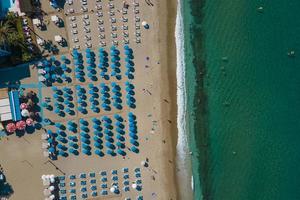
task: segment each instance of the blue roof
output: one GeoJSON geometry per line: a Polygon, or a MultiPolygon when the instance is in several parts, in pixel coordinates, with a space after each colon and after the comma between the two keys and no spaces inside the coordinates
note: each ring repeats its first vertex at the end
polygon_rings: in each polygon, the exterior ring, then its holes
{"type": "Polygon", "coordinates": [[[9,94],[10,107],[12,115],[13,122],[14,121],[18,121],[22,119],[21,114],[20,108],[19,93],[18,91],[10,91],[9,94]]]}

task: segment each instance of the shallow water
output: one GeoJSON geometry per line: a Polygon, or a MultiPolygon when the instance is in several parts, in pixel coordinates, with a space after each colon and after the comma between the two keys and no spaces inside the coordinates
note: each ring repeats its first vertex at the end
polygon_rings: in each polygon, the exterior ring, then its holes
{"type": "Polygon", "coordinates": [[[298,187],[300,183],[300,134],[300,62],[299,58],[300,46],[300,1],[292,0],[283,2],[278,0],[266,1],[231,1],[211,0],[203,3],[202,9],[199,1],[186,2],[186,8],[191,2],[195,17],[191,18],[189,9],[185,9],[185,23],[194,25],[194,28],[186,28],[186,37],[194,37],[194,44],[189,46],[197,54],[191,54],[192,50],[187,50],[187,68],[188,106],[190,118],[191,148],[195,153],[193,157],[193,171],[195,178],[195,199],[200,199],[202,193],[205,199],[237,200],[246,199],[295,200],[300,199],[300,191],[298,187]],[[203,91],[199,72],[202,68],[205,73],[203,91]],[[295,56],[291,57],[286,54],[291,51],[295,51],[295,56]],[[264,7],[262,11],[257,11],[260,6],[264,7]],[[191,62],[194,55],[198,59],[191,62]],[[196,100],[202,97],[201,104],[196,100]],[[203,13],[195,15],[196,11],[203,13]],[[199,106],[206,106],[202,110],[199,106]],[[197,120],[196,125],[192,119],[197,120]],[[198,93],[203,92],[203,97],[198,93]]]}

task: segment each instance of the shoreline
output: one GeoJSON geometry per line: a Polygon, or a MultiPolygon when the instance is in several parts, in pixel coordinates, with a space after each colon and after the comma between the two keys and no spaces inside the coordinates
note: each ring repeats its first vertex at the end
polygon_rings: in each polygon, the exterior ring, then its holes
{"type": "Polygon", "coordinates": [[[170,140],[164,144],[164,148],[162,153],[172,157],[166,160],[162,154],[163,161],[166,168],[165,171],[166,177],[169,177],[167,183],[169,184],[170,194],[172,195],[172,199],[178,199],[178,181],[176,177],[176,158],[177,130],[177,125],[176,121],[177,113],[177,100],[176,94],[177,90],[176,83],[176,50],[174,32],[175,32],[176,16],[176,11],[177,1],[173,0],[169,0],[165,2],[159,2],[159,12],[158,16],[159,26],[159,42],[159,52],[161,53],[160,58],[164,57],[167,59],[161,59],[161,66],[167,66],[160,69],[161,78],[160,79],[163,89],[161,89],[160,94],[161,107],[160,114],[162,119],[168,119],[168,121],[162,121],[162,132],[165,133],[162,137],[167,138],[166,141],[170,140]],[[167,117],[162,117],[165,115],[167,117]]]}

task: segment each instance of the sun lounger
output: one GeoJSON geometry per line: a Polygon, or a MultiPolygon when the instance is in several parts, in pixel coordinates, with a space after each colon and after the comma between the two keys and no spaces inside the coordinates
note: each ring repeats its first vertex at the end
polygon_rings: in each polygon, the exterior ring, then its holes
{"type": "Polygon", "coordinates": [[[85,45],[87,48],[91,48],[92,46],[92,44],[90,43],[85,43],[85,45]]]}
{"type": "Polygon", "coordinates": [[[77,19],[75,18],[77,17],[73,16],[69,18],[71,21],[75,21],[77,19]]]}
{"type": "Polygon", "coordinates": [[[80,42],[79,41],[79,39],[77,37],[72,39],[74,43],[80,42]]]}
{"type": "Polygon", "coordinates": [[[122,17],[122,22],[128,22],[128,18],[123,16],[122,17]]]}
{"type": "Polygon", "coordinates": [[[87,12],[88,10],[88,8],[84,6],[82,6],[81,9],[82,12],[87,12]]]}
{"type": "Polygon", "coordinates": [[[73,28],[77,28],[77,24],[76,23],[72,23],[69,25],[73,28]]]}
{"type": "Polygon", "coordinates": [[[78,33],[77,29],[73,29],[72,31],[71,29],[72,34],[78,34],[78,33]]]}
{"type": "Polygon", "coordinates": [[[102,10],[102,6],[100,4],[96,4],[95,8],[98,10],[102,10]]]}

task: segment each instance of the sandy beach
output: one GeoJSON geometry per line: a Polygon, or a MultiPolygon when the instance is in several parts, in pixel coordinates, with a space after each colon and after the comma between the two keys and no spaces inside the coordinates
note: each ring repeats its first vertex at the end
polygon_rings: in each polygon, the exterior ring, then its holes
{"type": "MultiPolygon", "coordinates": [[[[4,137],[0,140],[0,152],[1,164],[8,182],[15,191],[9,199],[16,200],[40,200],[45,198],[43,193],[44,187],[41,178],[42,174],[52,174],[66,177],[67,191],[70,189],[68,185],[70,175],[88,174],[94,172],[98,174],[102,171],[118,170],[119,184],[122,184],[122,168],[129,168],[130,182],[134,182],[135,169],[139,167],[141,171],[142,191],[132,189],[128,192],[120,191],[119,195],[111,194],[105,196],[93,197],[89,196],[88,199],[123,199],[128,198],[135,199],[139,194],[143,199],[172,200],[177,199],[176,163],[175,159],[177,136],[176,113],[176,55],[174,34],[176,11],[176,0],[167,1],[153,1],[153,6],[149,5],[144,1],[139,1],[140,17],[142,21],[147,21],[150,27],[149,29],[141,28],[141,43],[135,43],[135,38],[133,32],[134,26],[129,25],[129,45],[133,49],[135,66],[134,79],[131,81],[135,87],[136,108],[132,109],[125,105],[121,111],[114,109],[106,112],[102,110],[97,115],[91,111],[84,115],[77,112],[72,116],[59,117],[54,113],[42,108],[44,117],[66,125],[69,120],[77,123],[82,117],[92,125],[91,118],[107,116],[112,118],[117,113],[126,119],[128,112],[133,112],[136,116],[139,141],[139,153],[128,152],[126,156],[117,156],[113,157],[106,155],[100,158],[94,154],[88,156],[81,153],[77,156],[60,157],[56,160],[51,160],[43,156],[41,135],[47,130],[56,130],[51,126],[45,126],[31,134],[26,133],[20,137],[15,134],[4,137]],[[148,167],[141,166],[141,161],[148,160],[148,167]]],[[[30,67],[30,77],[21,80],[21,84],[27,85],[26,91],[34,91],[43,98],[38,100],[40,104],[45,97],[52,97],[53,91],[48,87],[37,88],[29,87],[29,83],[37,83],[37,69],[30,67]]],[[[80,82],[75,78],[74,68],[70,75],[73,83],[54,83],[58,88],[69,87],[74,90],[75,84],[86,88],[89,83],[98,84],[102,83],[111,84],[112,80],[103,80],[80,82]]],[[[69,49],[76,45],[72,40],[69,16],[64,15],[61,10],[57,15],[64,19],[66,26],[64,30],[57,30],[68,41],[69,49]]],[[[96,42],[96,33],[92,31],[92,50],[97,50],[101,41],[96,42]]],[[[112,41],[109,31],[105,31],[106,37],[103,41],[108,45],[104,48],[109,50],[112,41]]],[[[80,47],[79,52],[84,52],[84,35],[78,35],[80,47]]],[[[118,48],[122,50],[122,31],[117,30],[118,38],[114,40],[119,42],[118,48]]],[[[65,55],[71,59],[71,54],[66,48],[62,48],[58,56],[65,55]]],[[[50,38],[57,34],[48,30],[47,33],[38,32],[46,38],[50,38]]],[[[55,15],[55,12],[48,6],[44,6],[45,11],[55,15]]],[[[110,30],[110,26],[107,18],[104,22],[105,30],[110,30]]],[[[117,10],[123,4],[120,2],[114,2],[117,10]]],[[[127,1],[130,6],[128,10],[132,11],[132,1],[127,1]]],[[[83,15],[74,13],[80,21],[83,15]]],[[[121,79],[118,84],[124,85],[125,80],[121,79]]],[[[74,105],[78,106],[75,100],[79,98],[74,95],[74,105]]],[[[133,18],[133,14],[128,14],[129,21],[133,18]]],[[[121,61],[121,71],[126,69],[121,61]]],[[[79,133],[67,133],[67,135],[79,135],[79,133]]],[[[121,22],[117,22],[117,27],[122,27],[121,22]]],[[[79,191],[81,186],[74,187],[79,191]]],[[[48,1],[42,1],[45,5],[48,1]]]]}

